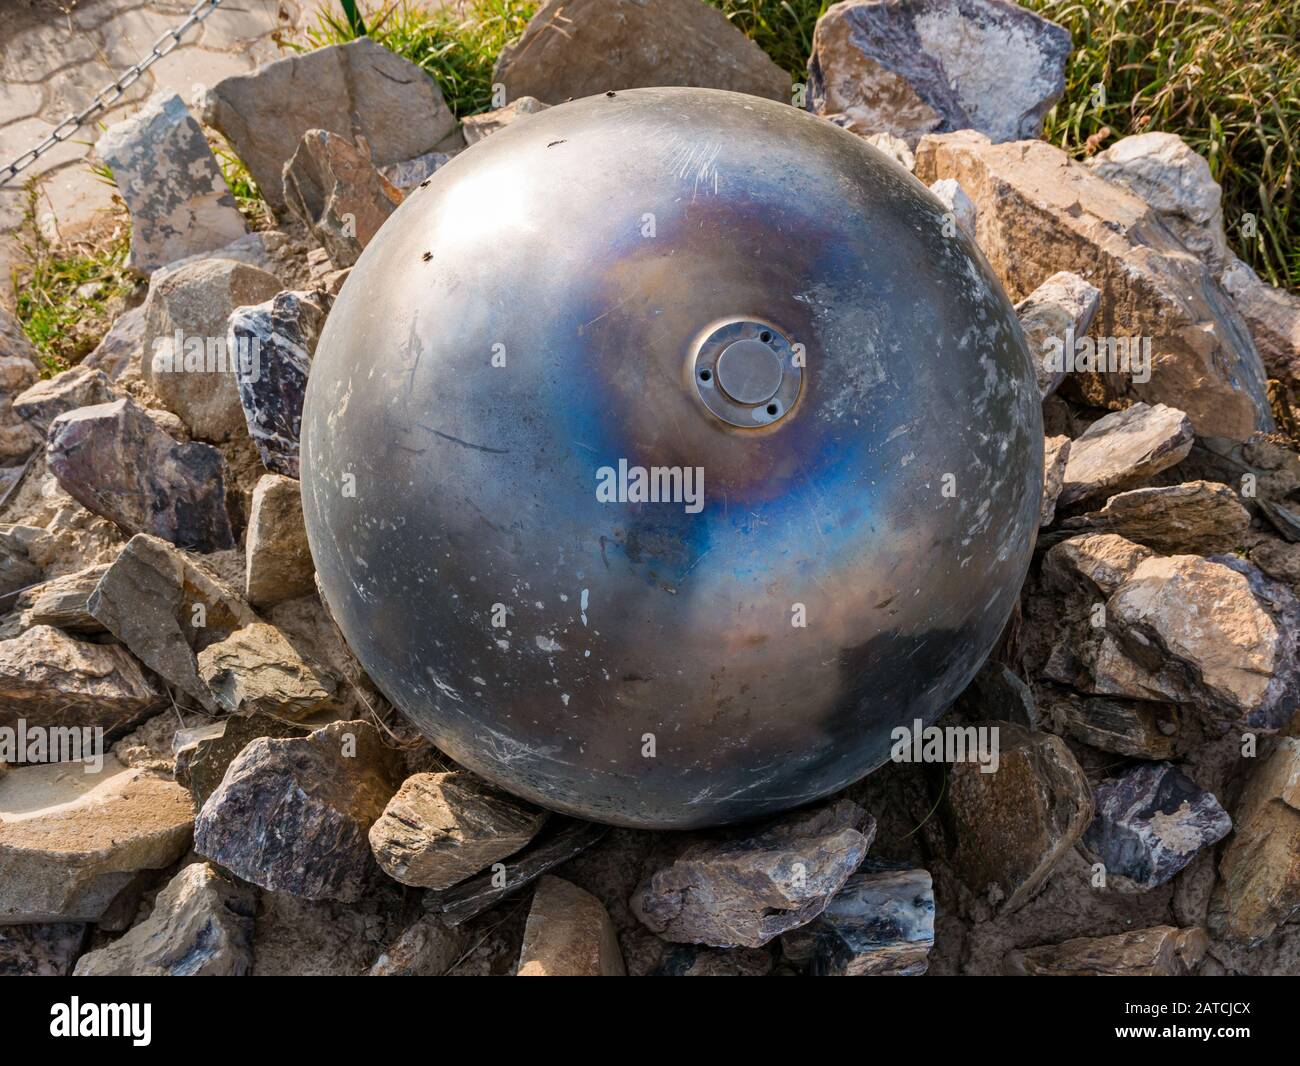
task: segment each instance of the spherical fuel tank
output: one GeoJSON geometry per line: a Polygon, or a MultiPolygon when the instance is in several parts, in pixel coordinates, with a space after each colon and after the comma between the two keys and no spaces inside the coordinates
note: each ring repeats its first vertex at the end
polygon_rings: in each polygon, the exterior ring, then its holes
{"type": "Polygon", "coordinates": [[[1041,497],[1043,429],[1031,359],[1011,305],[978,249],[924,185],[855,135],[788,105],[712,89],[649,88],[588,97],[523,118],[456,157],[406,199],[364,251],[334,305],[311,368],[302,432],[302,493],[310,546],[328,604],[347,641],[382,692],[445,753],[503,789],[554,810],[623,826],[681,828],[742,821],[806,803],[848,785],[889,759],[894,729],[933,722],[979,669],[1008,618],[1030,561],[1041,497]]]}

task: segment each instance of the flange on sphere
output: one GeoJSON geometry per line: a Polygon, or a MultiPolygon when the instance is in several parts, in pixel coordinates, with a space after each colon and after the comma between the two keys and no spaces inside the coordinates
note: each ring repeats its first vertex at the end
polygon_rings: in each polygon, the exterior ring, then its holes
{"type": "Polygon", "coordinates": [[[736,822],[802,804],[845,787],[888,759],[894,727],[933,722],[979,669],[1009,616],[1031,558],[1041,495],[1043,434],[1039,395],[1022,331],[988,264],[935,197],[898,165],[854,135],[787,105],[711,89],[630,90],[570,102],[519,121],[456,157],[407,198],[364,251],[332,310],[312,365],[302,428],[302,487],[307,530],[323,593],[347,641],[381,691],[453,759],[508,791],[557,811],[626,826],[673,828],[736,822]]]}

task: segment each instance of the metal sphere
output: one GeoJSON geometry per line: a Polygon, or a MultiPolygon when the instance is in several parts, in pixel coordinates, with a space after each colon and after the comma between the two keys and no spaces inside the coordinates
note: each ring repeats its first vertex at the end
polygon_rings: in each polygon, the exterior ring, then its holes
{"type": "Polygon", "coordinates": [[[1042,471],[1042,415],[1029,355],[1011,305],[980,254],[924,186],[859,138],[787,105],[722,91],[670,88],[626,91],[575,101],[524,119],[458,156],[406,200],[365,250],[336,303],[313,361],[303,422],[303,494],[307,529],[323,592],[344,635],[379,688],[443,751],[502,788],[552,809],[628,827],[690,827],[738,821],[801,804],[844,787],[887,760],[895,726],[934,720],[976,673],[1006,622],[1029,564],[1038,518],[1042,471]]]}

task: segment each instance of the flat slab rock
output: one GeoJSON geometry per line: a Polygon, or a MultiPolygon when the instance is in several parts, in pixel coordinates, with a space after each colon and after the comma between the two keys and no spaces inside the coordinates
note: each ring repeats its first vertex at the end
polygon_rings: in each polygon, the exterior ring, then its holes
{"type": "Polygon", "coordinates": [[[1008,957],[1006,971],[1011,975],[1053,976],[1192,976],[1210,947],[1209,938],[1203,929],[1160,926],[1105,937],[1072,939],[1056,945],[1049,945],[1012,952],[1008,957]]]}
{"type": "Polygon", "coordinates": [[[268,204],[278,213],[283,212],[282,171],[304,134],[310,129],[331,130],[364,137],[376,165],[399,163],[431,151],[455,128],[455,120],[434,80],[417,66],[366,37],[357,40],[279,59],[250,74],[225,78],[209,89],[200,102],[202,121],[225,135],[251,172],[268,204]]]}
{"type": "Polygon", "coordinates": [[[1179,752],[1183,727],[1182,713],[1176,704],[1131,700],[1085,695],[1055,686],[1042,686],[1037,693],[1037,701],[1053,732],[1068,736],[1101,750],[1135,758],[1164,761],[1179,752]]]}
{"type": "Polygon", "coordinates": [[[108,128],[99,138],[95,150],[98,157],[112,168],[114,182],[131,215],[131,247],[128,264],[144,274],[184,257],[220,248],[244,235],[248,229],[200,127],[176,93],[155,93],[133,116],[108,128]]]}
{"type": "Polygon", "coordinates": [[[234,547],[235,543],[225,499],[225,464],[220,452],[201,442],[180,443],[159,428],[146,412],[127,397],[110,403],[81,408],[58,416],[51,425],[47,446],[47,463],[62,488],[90,511],[109,519],[129,534],[148,533],[188,549],[205,553],[234,547]]]}
{"type": "Polygon", "coordinates": [[[207,863],[194,863],[181,870],[158,895],[148,918],[131,928],[121,939],[79,958],[74,971],[77,976],[244,976],[251,970],[253,922],[257,901],[253,889],[233,883],[207,863]]]}
{"type": "Polygon", "coordinates": [[[1094,791],[1096,814],[1083,837],[1083,845],[1105,865],[1108,876],[1116,874],[1146,889],[1166,883],[1191,862],[1198,851],[1223,839],[1232,829],[1231,819],[1213,794],[1199,787],[1168,762],[1142,764],[1101,783],[1094,791]]]}
{"type": "Polygon", "coordinates": [[[1154,408],[1139,402],[1123,410],[1104,416],[1072,442],[1058,506],[1065,507],[1099,495],[1108,495],[1138,485],[1181,461],[1190,452],[1195,436],[1191,423],[1183,412],[1158,403],[1154,408]]]}
{"type": "Polygon", "coordinates": [[[1046,438],[1044,449],[1044,485],[1040,511],[1040,528],[1050,526],[1055,519],[1056,506],[1062,490],[1072,442],[1069,437],[1061,435],[1046,438]]]}
{"type": "Polygon", "coordinates": [[[38,382],[14,397],[13,403],[14,411],[42,432],[47,431],[51,422],[59,415],[77,408],[111,402],[119,397],[105,372],[83,364],[38,382]]]}
{"type": "Polygon", "coordinates": [[[219,787],[208,797],[195,822],[194,850],[244,879],[272,891],[285,892],[308,899],[357,902],[376,866],[366,836],[401,780],[397,753],[384,745],[377,730],[366,721],[334,722],[301,739],[255,738],[230,765],[219,787]]]}
{"type": "Polygon", "coordinates": [[[783,101],[790,99],[791,79],[762,50],[733,26],[720,11],[693,0],[547,0],[537,11],[518,40],[503,47],[493,71],[493,83],[503,83],[511,100],[530,95],[550,105],[615,90],[655,86],[692,86],[722,89],[783,101]]]}
{"type": "Polygon", "coordinates": [[[1209,554],[1232,551],[1244,542],[1252,518],[1231,487],[1223,484],[1197,480],[1177,485],[1134,489],[1111,496],[1101,509],[1063,520],[1060,528],[1068,530],[1089,530],[1114,533],[1163,553],[1209,554]]]}
{"type": "Polygon", "coordinates": [[[240,628],[222,640],[207,646],[197,656],[198,672],[220,709],[229,713],[245,715],[257,712],[282,716],[295,720],[305,718],[334,706],[338,683],[321,665],[303,656],[279,629],[267,623],[258,621],[240,628]]]}
{"type": "Polygon", "coordinates": [[[0,776],[0,925],[17,922],[93,922],[99,920],[139,871],[167,868],[189,848],[194,813],[187,792],[173,782],[138,768],[127,768],[108,755],[100,773],[83,773],[80,765],[48,764],[12,769],[0,776]]]}
{"type": "Polygon", "coordinates": [[[78,640],[63,631],[47,625],[37,625],[11,640],[0,641],[0,727],[15,728],[20,718],[45,728],[66,727],[112,730],[163,704],[165,696],[130,653],[119,645],[105,645],[78,640]]]}
{"type": "Polygon", "coordinates": [[[787,816],[750,835],[702,840],[688,845],[671,863],[647,877],[635,891],[630,904],[633,913],[650,930],[666,940],[723,947],[759,947],[783,933],[808,923],[820,914],[865,857],[875,833],[875,820],[850,800],[840,801],[787,816]]]}
{"type": "Polygon", "coordinates": [[[520,850],[531,841],[546,820],[547,813],[491,787],[468,772],[420,773],[407,778],[369,830],[370,846],[382,870],[405,885],[445,890],[520,850]]]}
{"type": "Polygon", "coordinates": [[[1069,31],[1014,4],[991,0],[852,0],[831,6],[816,23],[809,66],[809,109],[859,134],[888,132],[914,143],[926,133],[963,129],[976,129],[998,142],[1040,137],[1045,114],[1065,92],[1065,67],[1072,47],[1069,31]]]}
{"type": "Polygon", "coordinates": [[[995,772],[983,773],[978,763],[962,761],[951,766],[945,804],[954,834],[951,861],[954,870],[970,891],[996,908],[1011,912],[1025,903],[1048,878],[1056,864],[1078,841],[1093,817],[1093,798],[1085,774],[1063,740],[1051,734],[1031,732],[1008,723],[988,723],[999,728],[1000,761],[995,772]]]}
{"type": "Polygon", "coordinates": [[[537,883],[524,932],[517,976],[558,976],[562,977],[625,976],[626,970],[614,926],[604,906],[595,896],[556,876],[544,875],[537,883]]]}

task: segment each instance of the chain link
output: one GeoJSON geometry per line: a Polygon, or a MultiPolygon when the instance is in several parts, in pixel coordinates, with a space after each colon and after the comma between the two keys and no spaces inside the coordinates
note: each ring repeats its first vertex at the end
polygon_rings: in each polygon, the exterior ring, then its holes
{"type": "Polygon", "coordinates": [[[6,183],[52,148],[65,141],[78,129],[96,115],[110,108],[149,68],[176,48],[185,34],[213,13],[224,0],[199,0],[182,23],[160,36],[146,56],[123,73],[112,83],[96,93],[87,107],[61,121],[44,141],[20,155],[12,162],[0,170],[0,184],[6,183]]]}

